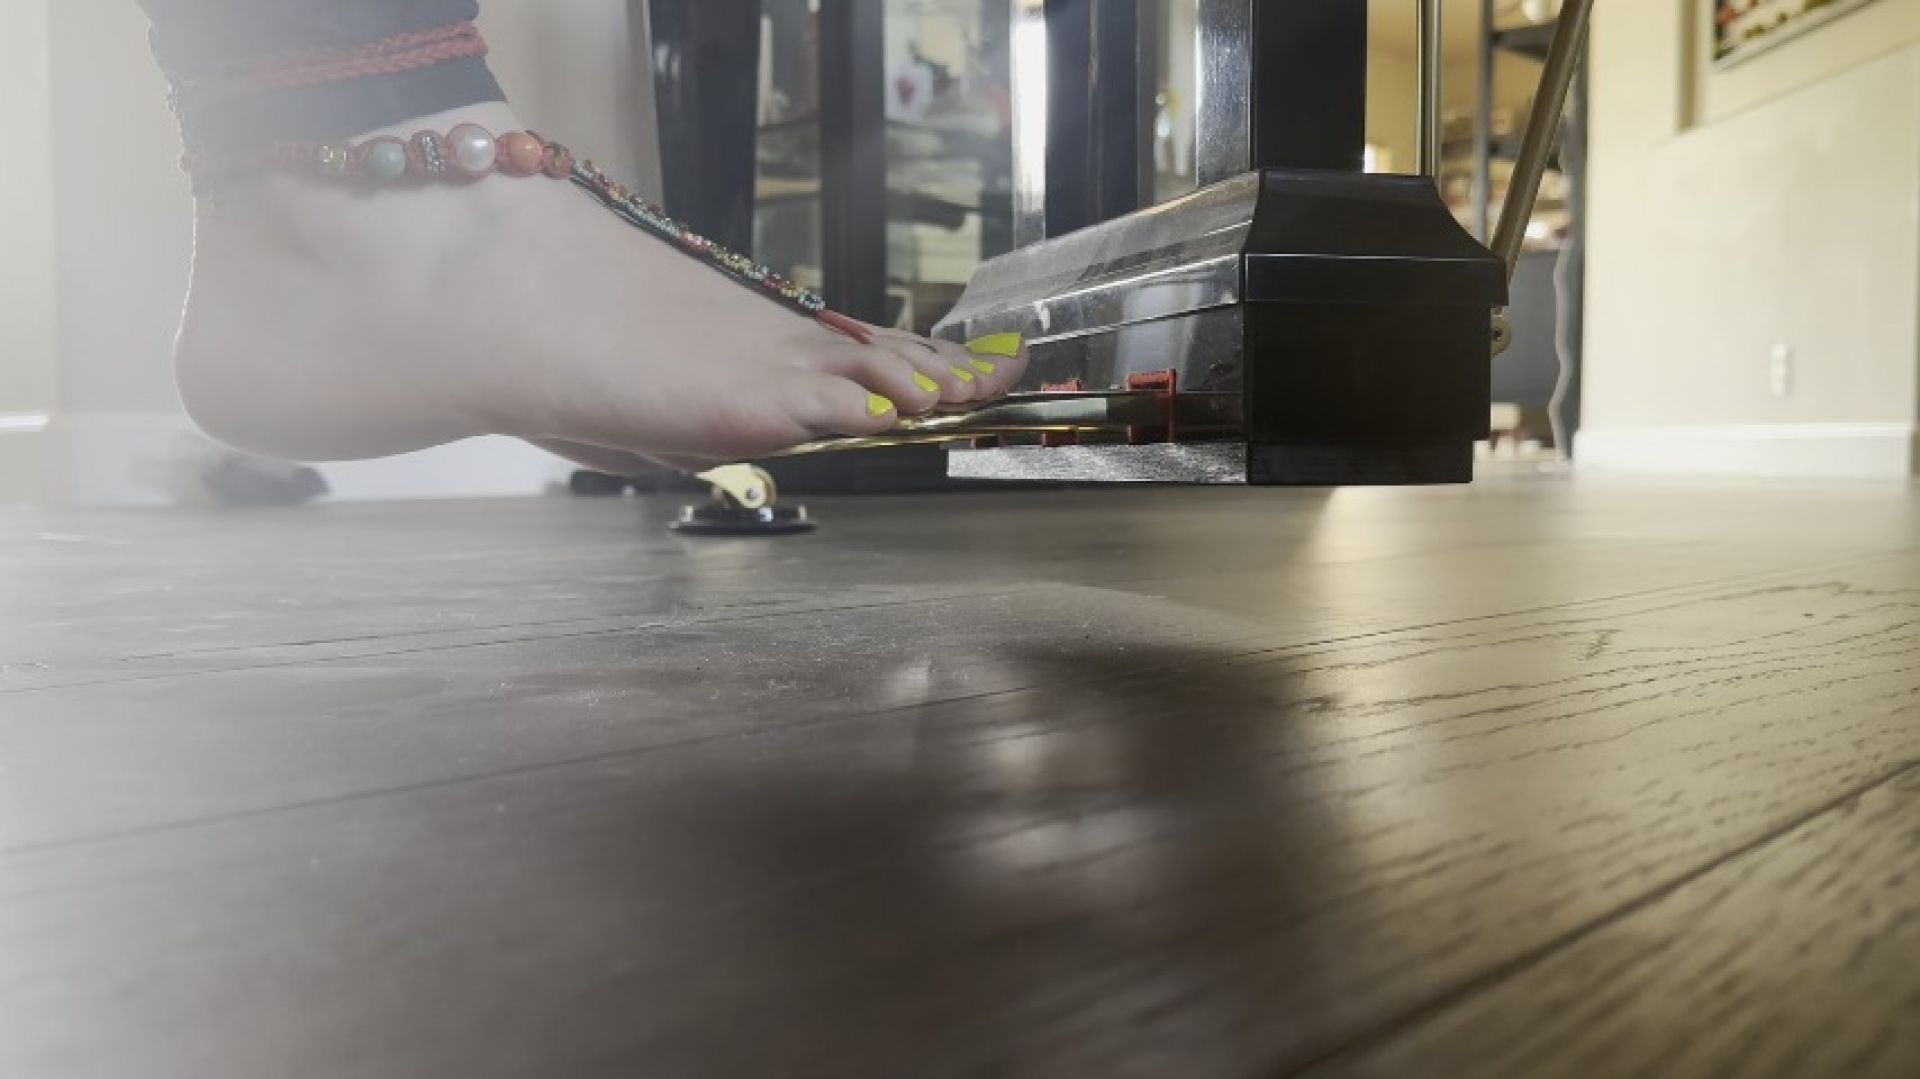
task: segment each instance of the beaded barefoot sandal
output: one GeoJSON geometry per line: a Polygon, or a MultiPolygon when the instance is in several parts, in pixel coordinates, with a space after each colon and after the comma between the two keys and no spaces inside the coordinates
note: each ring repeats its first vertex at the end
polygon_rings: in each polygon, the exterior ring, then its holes
{"type": "Polygon", "coordinates": [[[748,287],[860,343],[871,344],[874,336],[867,326],[829,309],[822,297],[769,268],[700,235],[606,175],[590,161],[577,160],[569,150],[528,130],[497,135],[478,125],[465,122],[444,133],[423,130],[410,138],[378,137],[355,143],[276,143],[251,164],[367,188],[392,187],[440,182],[473,182],[495,173],[513,177],[541,177],[572,182],[630,225],[668,243],[748,287]]]}

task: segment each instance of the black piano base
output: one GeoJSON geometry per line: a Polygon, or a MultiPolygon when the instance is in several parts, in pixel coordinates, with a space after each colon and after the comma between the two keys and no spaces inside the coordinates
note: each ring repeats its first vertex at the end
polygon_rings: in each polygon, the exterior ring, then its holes
{"type": "Polygon", "coordinates": [[[1412,447],[1371,447],[1256,445],[1247,448],[1247,483],[1266,486],[1378,486],[1460,484],[1472,482],[1475,449],[1471,441],[1412,447]]]}

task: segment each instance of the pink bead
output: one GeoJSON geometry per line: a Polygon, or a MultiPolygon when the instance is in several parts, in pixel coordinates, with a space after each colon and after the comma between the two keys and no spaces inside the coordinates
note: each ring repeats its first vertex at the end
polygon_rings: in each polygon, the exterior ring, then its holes
{"type": "Polygon", "coordinates": [[[526,133],[518,132],[502,136],[498,141],[498,157],[501,169],[509,175],[520,177],[531,176],[540,171],[545,158],[545,147],[538,139],[526,133]]]}

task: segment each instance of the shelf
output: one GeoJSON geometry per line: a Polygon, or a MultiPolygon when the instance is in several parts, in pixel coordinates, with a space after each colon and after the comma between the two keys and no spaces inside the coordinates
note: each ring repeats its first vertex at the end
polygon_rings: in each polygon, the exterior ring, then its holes
{"type": "Polygon", "coordinates": [[[1491,35],[1495,47],[1544,62],[1557,25],[1554,21],[1541,24],[1515,27],[1496,31],[1491,35]]]}
{"type": "MultiPolygon", "coordinates": [[[[1518,134],[1494,139],[1490,145],[1490,156],[1493,160],[1510,162],[1517,159],[1523,139],[1518,134]]],[[[1469,140],[1452,140],[1444,143],[1442,153],[1443,159],[1471,159],[1475,151],[1475,142],[1469,140]]],[[[1550,166],[1558,168],[1559,154],[1557,146],[1550,159],[1550,166]]]]}
{"type": "MultiPolygon", "coordinates": [[[[964,226],[968,216],[983,213],[979,205],[927,194],[917,189],[890,188],[888,194],[889,210],[894,220],[956,230],[964,226]]],[[[817,201],[821,194],[819,181],[812,179],[780,179],[763,177],[756,185],[754,206],[758,208],[784,203],[817,201]]]]}

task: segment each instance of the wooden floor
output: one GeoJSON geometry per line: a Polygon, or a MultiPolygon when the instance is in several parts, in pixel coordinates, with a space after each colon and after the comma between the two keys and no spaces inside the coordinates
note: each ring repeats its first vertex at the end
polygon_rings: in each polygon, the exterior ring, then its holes
{"type": "Polygon", "coordinates": [[[828,529],[801,540],[686,541],[663,532],[671,502],[553,500],[228,514],[18,515],[0,519],[0,1077],[950,1077],[1920,1075],[1920,488],[1648,485],[1507,476],[1466,489],[1302,493],[1211,490],[1044,492],[815,502],[828,529]]]}

